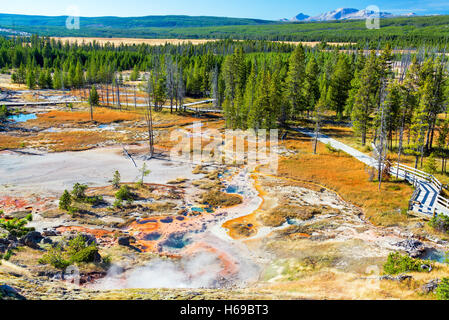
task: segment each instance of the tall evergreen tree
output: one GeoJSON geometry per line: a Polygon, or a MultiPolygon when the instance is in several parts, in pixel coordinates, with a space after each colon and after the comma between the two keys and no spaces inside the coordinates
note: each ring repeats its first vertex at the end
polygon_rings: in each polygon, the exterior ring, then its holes
{"type": "Polygon", "coordinates": [[[312,55],[307,64],[305,72],[304,91],[305,98],[307,106],[306,107],[307,111],[313,111],[313,110],[319,99],[320,95],[320,91],[318,79],[319,77],[319,68],[314,55],[312,55]]]}
{"type": "Polygon", "coordinates": [[[330,81],[327,95],[328,103],[329,107],[336,112],[338,118],[342,118],[345,105],[348,98],[352,77],[353,79],[351,68],[346,55],[340,54],[339,56],[330,81]]]}
{"type": "Polygon", "coordinates": [[[286,84],[286,94],[289,100],[291,108],[292,115],[295,117],[306,110],[307,103],[304,94],[303,87],[305,79],[306,72],[305,71],[305,54],[304,49],[302,45],[298,45],[291,55],[289,61],[289,67],[287,75],[286,84]]]}

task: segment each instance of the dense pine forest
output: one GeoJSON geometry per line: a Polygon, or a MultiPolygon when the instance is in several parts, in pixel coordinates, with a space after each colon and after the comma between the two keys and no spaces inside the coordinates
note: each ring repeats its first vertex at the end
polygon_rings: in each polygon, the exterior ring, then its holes
{"type": "Polygon", "coordinates": [[[416,166],[421,158],[430,154],[443,158],[447,157],[449,126],[449,119],[439,117],[447,111],[448,94],[448,58],[431,47],[405,51],[393,50],[389,43],[378,50],[340,50],[323,44],[313,48],[266,41],[240,41],[224,40],[195,46],[190,44],[157,46],[141,45],[102,46],[95,44],[72,45],[58,41],[33,36],[29,38],[0,39],[0,67],[3,73],[11,73],[13,82],[27,85],[30,89],[41,88],[69,89],[97,85],[118,86],[124,82],[122,71],[132,70],[128,80],[141,80],[141,89],[150,93],[155,105],[161,105],[167,101],[171,104],[182,102],[184,97],[210,97],[215,99],[215,106],[222,107],[228,128],[254,129],[286,127],[293,125],[298,119],[307,119],[313,122],[317,133],[325,116],[331,113],[338,120],[346,119],[351,121],[354,131],[364,146],[383,138],[390,150],[397,150],[399,159],[402,153],[416,155],[416,166]]]}

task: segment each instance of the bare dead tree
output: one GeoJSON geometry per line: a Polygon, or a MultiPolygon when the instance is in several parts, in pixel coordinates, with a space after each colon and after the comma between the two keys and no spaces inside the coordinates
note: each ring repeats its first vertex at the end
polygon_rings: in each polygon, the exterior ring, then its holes
{"type": "Polygon", "coordinates": [[[133,86],[134,92],[134,106],[136,110],[137,108],[137,102],[136,89],[136,85],[133,86]]]}
{"type": "Polygon", "coordinates": [[[315,122],[314,141],[314,154],[318,153],[317,152],[318,138],[320,134],[321,125],[322,117],[322,110],[323,106],[319,103],[318,103],[315,108],[314,113],[315,122]]]}
{"type": "Polygon", "coordinates": [[[148,128],[150,159],[154,156],[154,136],[153,128],[152,107],[152,99],[153,93],[152,95],[153,88],[151,78],[149,77],[147,81],[147,102],[148,102],[144,113],[148,128]]]}
{"type": "Polygon", "coordinates": [[[380,113],[380,122],[378,130],[378,145],[374,144],[375,146],[375,152],[377,159],[378,178],[379,184],[379,191],[381,190],[383,171],[386,158],[387,148],[386,144],[387,140],[386,119],[385,100],[384,102],[386,94],[385,89],[385,82],[384,82],[380,92],[381,96],[380,113]]]}
{"type": "MultiPolygon", "coordinates": [[[[177,88],[176,92],[177,100],[177,106],[178,104],[181,108],[182,107],[184,103],[185,91],[183,76],[183,72],[182,68],[178,68],[177,77],[177,88]]],[[[184,106],[184,110],[185,112],[185,108],[184,106]]]]}
{"type": "Polygon", "coordinates": [[[117,99],[117,103],[119,107],[120,111],[121,111],[120,95],[120,83],[119,79],[117,79],[116,84],[116,89],[117,99]]]}
{"type": "Polygon", "coordinates": [[[211,80],[212,96],[214,100],[213,105],[214,108],[217,108],[219,105],[219,93],[218,78],[219,74],[218,70],[218,66],[215,66],[211,75],[211,80]]]}
{"type": "MultiPolygon", "coordinates": [[[[402,105],[402,110],[399,136],[398,145],[398,151],[396,179],[398,179],[399,175],[399,166],[401,159],[403,148],[403,141],[405,128],[408,109],[406,105],[402,105]]],[[[411,57],[410,50],[408,50],[408,54],[404,54],[401,61],[400,66],[399,83],[403,83],[409,67],[411,63],[411,57]]]]}
{"type": "Polygon", "coordinates": [[[169,100],[170,100],[170,111],[172,114],[173,110],[173,103],[175,96],[175,67],[171,59],[167,59],[166,64],[166,88],[169,100]]]}

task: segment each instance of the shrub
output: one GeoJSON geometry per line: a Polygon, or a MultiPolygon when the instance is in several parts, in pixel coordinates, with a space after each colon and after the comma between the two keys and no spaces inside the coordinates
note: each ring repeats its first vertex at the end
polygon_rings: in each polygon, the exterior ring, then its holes
{"type": "Polygon", "coordinates": [[[85,192],[89,186],[76,183],[73,188],[72,192],[71,193],[73,197],[73,199],[83,201],[86,197],[85,192]]]}
{"type": "Polygon", "coordinates": [[[94,262],[95,258],[98,254],[98,249],[95,243],[88,245],[86,239],[83,235],[79,235],[73,239],[69,240],[66,250],[68,256],[68,260],[72,263],[83,263],[94,262]]]}
{"type": "Polygon", "coordinates": [[[449,278],[443,278],[442,281],[436,290],[436,295],[439,300],[449,300],[449,278]]]}
{"type": "Polygon", "coordinates": [[[433,152],[427,159],[424,165],[424,171],[426,171],[428,173],[433,174],[437,172],[437,166],[436,162],[435,155],[433,152]]]}
{"type": "Polygon", "coordinates": [[[385,274],[396,274],[408,272],[413,272],[413,271],[417,272],[426,271],[420,267],[424,264],[428,264],[428,262],[424,262],[423,260],[419,259],[412,258],[407,255],[402,255],[398,253],[391,253],[388,257],[386,262],[383,267],[385,274]]]}
{"type": "Polygon", "coordinates": [[[51,248],[40,260],[39,258],[39,263],[45,264],[49,264],[53,266],[58,269],[63,270],[71,264],[76,263],[84,263],[95,262],[95,258],[99,256],[97,246],[93,243],[89,246],[84,236],[78,235],[75,239],[69,240],[67,245],[65,248],[60,244],[55,247],[51,248]]]}
{"type": "Polygon", "coordinates": [[[95,245],[91,245],[73,254],[70,258],[70,262],[73,263],[85,263],[94,262],[95,258],[98,254],[98,250],[96,246],[95,245]]]}
{"type": "Polygon", "coordinates": [[[6,253],[2,256],[1,254],[0,256],[0,260],[2,259],[6,261],[8,261],[11,257],[13,255],[13,251],[9,249],[8,249],[6,253]]]}
{"type": "Polygon", "coordinates": [[[3,119],[7,119],[5,118],[10,115],[10,114],[6,106],[5,105],[1,105],[0,108],[0,121],[5,120],[3,119]]]}
{"type": "Polygon", "coordinates": [[[76,183],[73,188],[72,193],[71,191],[72,198],[73,200],[86,203],[88,204],[95,205],[100,203],[103,202],[103,197],[99,196],[86,196],[86,194],[85,193],[89,186],[77,183],[76,183]]]}
{"type": "Polygon", "coordinates": [[[34,228],[30,228],[26,227],[27,223],[32,220],[32,217],[29,215],[23,219],[14,218],[13,220],[0,219],[0,225],[3,229],[7,230],[10,234],[17,237],[21,237],[25,235],[29,232],[34,230],[34,228]]]}
{"type": "Polygon", "coordinates": [[[141,187],[144,183],[144,178],[150,174],[151,172],[151,170],[148,170],[145,162],[140,170],[139,168],[139,172],[141,176],[140,180],[137,182],[141,187]]]}
{"type": "Polygon", "coordinates": [[[62,210],[69,211],[70,208],[72,203],[72,198],[67,190],[65,190],[59,201],[59,208],[62,210]]]}
{"type": "Polygon", "coordinates": [[[78,235],[78,236],[68,241],[67,250],[68,254],[71,255],[72,255],[83,249],[85,249],[87,246],[85,237],[81,235],[78,235]]]}
{"type": "Polygon", "coordinates": [[[443,215],[439,215],[434,217],[430,220],[429,225],[433,228],[441,232],[445,232],[448,233],[449,231],[449,216],[443,215]]]}
{"type": "Polygon", "coordinates": [[[63,250],[62,246],[58,245],[59,246],[53,247],[45,254],[43,256],[40,260],[39,258],[39,263],[44,264],[49,264],[56,268],[56,269],[63,270],[67,268],[70,264],[68,260],[64,258],[63,250]]]}
{"type": "Polygon", "coordinates": [[[99,105],[99,95],[94,85],[92,85],[91,90],[89,96],[89,104],[93,106],[95,106],[99,105]]]}
{"type": "Polygon", "coordinates": [[[120,205],[122,201],[126,201],[130,204],[133,200],[133,196],[128,186],[126,185],[122,185],[115,195],[116,199],[120,202],[120,205]]]}
{"type": "Polygon", "coordinates": [[[326,149],[331,153],[338,153],[336,154],[340,155],[340,150],[336,148],[333,147],[329,141],[326,145],[326,149]]]}
{"type": "Polygon", "coordinates": [[[96,205],[102,203],[104,200],[102,196],[92,196],[90,197],[86,197],[84,200],[84,202],[89,204],[92,205],[96,205]]]}

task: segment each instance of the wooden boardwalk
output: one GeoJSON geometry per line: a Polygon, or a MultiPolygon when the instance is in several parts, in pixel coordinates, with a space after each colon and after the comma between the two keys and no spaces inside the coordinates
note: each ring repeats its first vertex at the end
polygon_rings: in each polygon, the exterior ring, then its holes
{"type": "MultiPolygon", "coordinates": [[[[74,100],[69,101],[58,101],[36,102],[4,102],[0,101],[0,105],[4,105],[7,107],[30,107],[35,106],[56,105],[74,103],[80,103],[86,101],[74,100]]],[[[208,99],[191,103],[183,104],[182,106],[178,106],[178,109],[191,111],[197,113],[221,113],[224,111],[221,109],[215,109],[199,108],[194,106],[213,102],[215,99],[208,99]]],[[[176,106],[163,105],[162,108],[168,109],[172,108],[176,108],[176,106]]],[[[135,106],[140,107],[146,107],[148,104],[139,103],[135,106]]]]}
{"type": "MultiPolygon", "coordinates": [[[[428,215],[443,214],[449,216],[449,200],[442,196],[443,185],[432,175],[405,165],[397,163],[393,164],[389,162],[390,168],[390,175],[406,181],[413,185],[415,190],[409,203],[409,210],[415,212],[428,215]]],[[[340,150],[354,157],[360,161],[371,167],[377,168],[377,160],[343,143],[325,135],[320,134],[317,139],[324,144],[330,143],[332,147],[340,150]]],[[[296,131],[311,137],[315,137],[315,133],[309,129],[297,128],[296,131]]]]}

